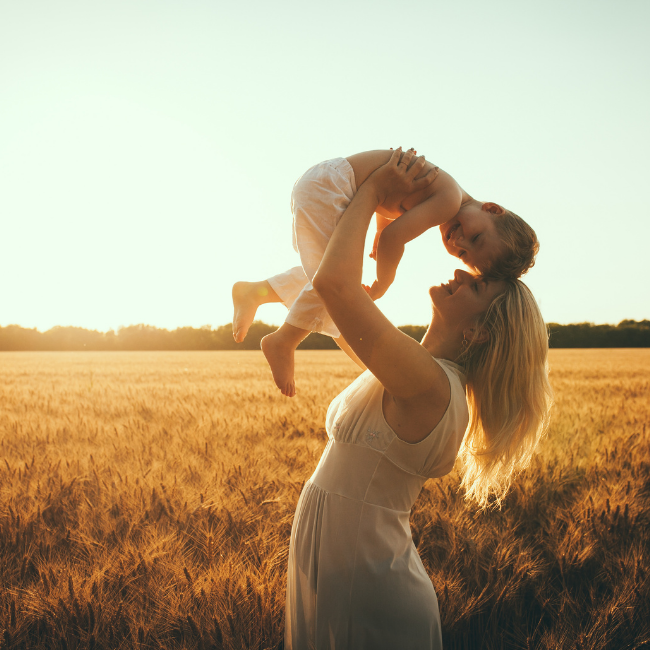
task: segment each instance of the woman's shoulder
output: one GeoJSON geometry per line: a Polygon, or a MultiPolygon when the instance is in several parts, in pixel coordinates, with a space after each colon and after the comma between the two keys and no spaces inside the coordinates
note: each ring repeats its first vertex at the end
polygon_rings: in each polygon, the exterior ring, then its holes
{"type": "Polygon", "coordinates": [[[449,379],[459,383],[464,390],[466,382],[466,376],[462,366],[454,362],[444,358],[432,357],[444,371],[449,379]]]}
{"type": "Polygon", "coordinates": [[[429,356],[429,362],[434,369],[435,379],[423,390],[408,397],[399,397],[385,390],[382,399],[382,409],[387,422],[399,439],[408,444],[417,444],[426,439],[439,424],[444,421],[448,412],[457,412],[466,409],[464,375],[460,366],[450,361],[429,356]]]}
{"type": "Polygon", "coordinates": [[[449,360],[432,357],[447,377],[449,388],[449,398],[444,411],[436,422],[415,440],[397,434],[387,452],[392,461],[398,465],[409,469],[422,476],[429,477],[441,476],[449,472],[452,468],[469,420],[469,416],[465,392],[465,377],[462,367],[449,360]]]}
{"type": "Polygon", "coordinates": [[[466,393],[466,376],[463,367],[456,363],[447,359],[432,357],[446,374],[450,390],[450,398],[446,413],[452,412],[454,416],[452,420],[465,420],[468,416],[468,407],[466,393]]]}

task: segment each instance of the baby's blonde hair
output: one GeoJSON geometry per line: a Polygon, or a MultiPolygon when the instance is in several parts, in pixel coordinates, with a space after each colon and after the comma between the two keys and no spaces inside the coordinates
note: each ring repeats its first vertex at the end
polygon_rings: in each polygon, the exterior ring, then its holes
{"type": "Polygon", "coordinates": [[[458,361],[465,367],[467,378],[467,396],[470,414],[470,422],[459,453],[462,482],[468,500],[476,501],[483,510],[490,505],[499,507],[510,486],[513,476],[527,466],[541,438],[547,430],[552,402],[552,392],[548,378],[548,333],[539,308],[531,292],[525,284],[518,280],[507,280],[505,291],[496,297],[475,328],[476,337],[470,341],[458,361]]]}
{"type": "Polygon", "coordinates": [[[503,243],[503,248],[501,252],[484,272],[486,276],[496,279],[511,279],[518,278],[527,272],[535,263],[535,258],[539,250],[539,243],[535,232],[521,217],[506,209],[502,215],[493,215],[495,225],[498,233],[503,243]]]}

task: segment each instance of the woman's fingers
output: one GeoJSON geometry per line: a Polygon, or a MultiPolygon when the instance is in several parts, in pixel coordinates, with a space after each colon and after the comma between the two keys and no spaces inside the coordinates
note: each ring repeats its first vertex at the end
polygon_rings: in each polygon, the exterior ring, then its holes
{"type": "Polygon", "coordinates": [[[415,178],[422,170],[426,163],[425,155],[420,156],[413,162],[408,170],[409,176],[411,178],[415,178]]]}
{"type": "Polygon", "coordinates": [[[407,171],[411,163],[415,154],[414,149],[410,149],[404,153],[400,161],[399,165],[404,165],[403,169],[407,171]]]}
{"type": "Polygon", "coordinates": [[[398,164],[402,153],[402,147],[398,147],[397,149],[393,150],[393,152],[390,159],[389,160],[388,164],[396,168],[398,164]]]}
{"type": "Polygon", "coordinates": [[[439,168],[436,166],[429,170],[429,172],[423,177],[413,182],[413,186],[414,190],[420,190],[428,186],[434,182],[439,172],[439,168]]]}

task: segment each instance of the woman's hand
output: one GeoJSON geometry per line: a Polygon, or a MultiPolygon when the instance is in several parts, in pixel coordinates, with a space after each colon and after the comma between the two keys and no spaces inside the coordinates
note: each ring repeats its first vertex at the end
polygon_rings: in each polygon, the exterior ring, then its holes
{"type": "Polygon", "coordinates": [[[424,156],[416,157],[413,148],[402,154],[402,150],[398,147],[393,153],[389,161],[370,175],[366,182],[371,184],[375,190],[378,202],[390,212],[404,212],[401,203],[406,197],[429,186],[436,179],[439,169],[436,167],[432,168],[425,176],[415,180],[426,164],[424,156]]]}

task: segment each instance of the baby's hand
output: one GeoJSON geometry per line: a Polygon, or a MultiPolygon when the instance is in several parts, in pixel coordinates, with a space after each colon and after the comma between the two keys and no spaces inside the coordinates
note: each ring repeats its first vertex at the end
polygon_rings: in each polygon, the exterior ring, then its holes
{"type": "Polygon", "coordinates": [[[378,231],[377,232],[374,239],[372,250],[369,255],[370,258],[376,261],[377,257],[377,252],[378,244],[381,233],[382,232],[378,231]]]}
{"type": "Polygon", "coordinates": [[[372,300],[375,301],[383,296],[387,290],[388,286],[385,287],[381,286],[377,280],[375,280],[372,285],[373,286],[362,285],[372,300]]]}

